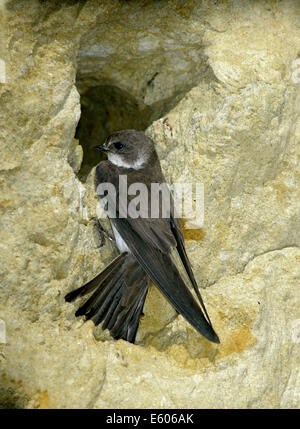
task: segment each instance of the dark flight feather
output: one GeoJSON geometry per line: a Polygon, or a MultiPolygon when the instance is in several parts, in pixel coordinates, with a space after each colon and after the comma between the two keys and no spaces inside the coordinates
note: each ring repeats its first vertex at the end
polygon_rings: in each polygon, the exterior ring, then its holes
{"type": "Polygon", "coordinates": [[[141,266],[166,297],[179,313],[183,315],[190,324],[199,332],[212,342],[219,343],[219,340],[209,321],[207,321],[201,309],[189,289],[184,282],[170,254],[163,252],[156,247],[151,245],[151,241],[144,241],[141,232],[141,224],[137,234],[135,223],[136,219],[122,218],[112,219],[115,226],[133,254],[141,266]]]}
{"type": "Polygon", "coordinates": [[[170,219],[170,225],[177,243],[176,248],[182,263],[184,267],[198,298],[201,305],[203,311],[208,321],[211,326],[211,322],[200,293],[199,288],[195,279],[191,266],[190,262],[186,253],[183,236],[179,222],[171,216],[170,219]]]}
{"type": "Polygon", "coordinates": [[[76,311],[75,315],[80,316],[85,315],[87,320],[91,318],[96,326],[103,322],[102,329],[108,329],[113,338],[118,339],[122,339],[134,343],[149,285],[149,279],[134,257],[126,253],[122,253],[99,274],[85,285],[66,295],[65,299],[69,302],[75,300],[77,297],[86,295],[94,291],[88,300],[76,311]]]}
{"type": "Polygon", "coordinates": [[[84,285],[70,292],[64,297],[67,302],[71,302],[77,298],[77,297],[86,295],[87,294],[99,286],[104,279],[108,276],[113,269],[118,269],[126,255],[126,253],[121,253],[99,274],[94,278],[90,281],[84,285]]]}

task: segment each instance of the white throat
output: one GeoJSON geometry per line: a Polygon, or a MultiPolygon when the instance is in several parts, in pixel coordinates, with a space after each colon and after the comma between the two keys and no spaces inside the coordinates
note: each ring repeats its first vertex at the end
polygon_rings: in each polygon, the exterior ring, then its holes
{"type": "Polygon", "coordinates": [[[110,153],[108,153],[108,160],[115,165],[119,167],[127,168],[131,168],[137,170],[141,169],[144,165],[147,160],[147,158],[146,156],[142,156],[132,163],[129,163],[123,160],[121,156],[116,154],[110,153]]]}

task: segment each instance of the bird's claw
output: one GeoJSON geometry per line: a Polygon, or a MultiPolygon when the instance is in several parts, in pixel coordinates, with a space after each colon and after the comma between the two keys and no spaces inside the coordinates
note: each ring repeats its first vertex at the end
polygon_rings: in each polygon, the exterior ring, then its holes
{"type": "Polygon", "coordinates": [[[103,228],[97,217],[93,217],[90,219],[94,221],[94,224],[98,231],[101,237],[101,240],[99,248],[103,247],[105,243],[105,239],[108,239],[110,242],[115,243],[115,241],[103,228]]]}

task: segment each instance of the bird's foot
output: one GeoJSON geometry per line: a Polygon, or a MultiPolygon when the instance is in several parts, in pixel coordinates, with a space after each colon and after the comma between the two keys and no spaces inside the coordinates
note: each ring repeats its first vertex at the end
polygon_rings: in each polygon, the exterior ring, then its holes
{"type": "Polygon", "coordinates": [[[115,244],[115,240],[104,230],[98,218],[94,217],[90,219],[94,221],[94,225],[97,229],[99,234],[100,234],[101,240],[99,248],[103,247],[105,243],[105,239],[107,239],[111,242],[115,244]]]}

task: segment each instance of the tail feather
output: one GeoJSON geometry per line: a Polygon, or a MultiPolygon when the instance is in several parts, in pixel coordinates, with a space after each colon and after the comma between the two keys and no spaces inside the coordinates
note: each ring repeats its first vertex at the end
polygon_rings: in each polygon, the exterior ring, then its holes
{"type": "Polygon", "coordinates": [[[81,311],[77,315],[81,315],[85,314],[89,320],[97,312],[100,307],[107,305],[107,301],[110,302],[110,297],[114,295],[114,294],[120,286],[120,278],[123,273],[123,267],[119,267],[119,272],[112,271],[104,280],[98,287],[98,288],[85,304],[79,309],[81,311]]]}
{"type": "Polygon", "coordinates": [[[106,284],[104,289],[100,296],[96,299],[94,304],[90,310],[86,314],[87,319],[93,319],[96,326],[101,323],[107,313],[110,309],[111,305],[115,303],[115,301],[119,300],[119,295],[123,293],[123,288],[124,282],[121,275],[117,278],[113,278],[110,282],[106,284]]]}
{"type": "MultiPolygon", "coordinates": [[[[116,337],[127,339],[127,341],[134,342],[136,335],[138,327],[139,321],[140,316],[142,312],[148,289],[148,285],[144,283],[144,287],[140,288],[138,296],[135,297],[135,305],[131,307],[129,312],[127,306],[123,307],[123,310],[121,310],[117,316],[117,320],[114,322],[111,333],[116,337]]],[[[120,307],[122,308],[122,304],[120,301],[120,307]]]]}
{"type": "Polygon", "coordinates": [[[124,259],[127,254],[128,253],[122,253],[116,257],[103,271],[90,281],[84,285],[73,291],[72,291],[65,296],[65,301],[70,302],[74,301],[77,297],[86,295],[87,294],[98,287],[103,280],[110,274],[113,269],[117,269],[123,262],[124,259]]]}
{"type": "Polygon", "coordinates": [[[112,302],[106,314],[102,315],[101,320],[99,317],[99,321],[97,320],[95,321],[95,325],[96,324],[100,323],[102,318],[103,320],[103,324],[102,326],[103,330],[108,329],[110,330],[113,326],[113,323],[111,323],[112,317],[120,301],[123,292],[123,288],[120,288],[117,293],[116,293],[112,302]]]}
{"type": "Polygon", "coordinates": [[[94,291],[88,300],[76,311],[75,315],[80,316],[85,315],[87,319],[92,319],[96,326],[103,321],[102,329],[108,329],[114,339],[123,339],[128,341],[134,343],[149,285],[148,277],[132,255],[124,253],[119,256],[97,276],[85,285],[66,295],[65,300],[70,301],[94,291]]]}
{"type": "Polygon", "coordinates": [[[115,338],[125,338],[129,341],[135,337],[139,320],[141,314],[148,289],[148,279],[143,270],[137,262],[135,258],[133,258],[128,264],[126,279],[126,284],[127,286],[108,324],[108,328],[111,330],[112,334],[115,338]]]}
{"type": "Polygon", "coordinates": [[[127,332],[127,340],[130,342],[134,342],[135,340],[136,335],[139,323],[139,316],[142,312],[145,299],[146,297],[147,291],[146,289],[145,295],[140,301],[137,307],[136,308],[128,327],[127,332]]]}

